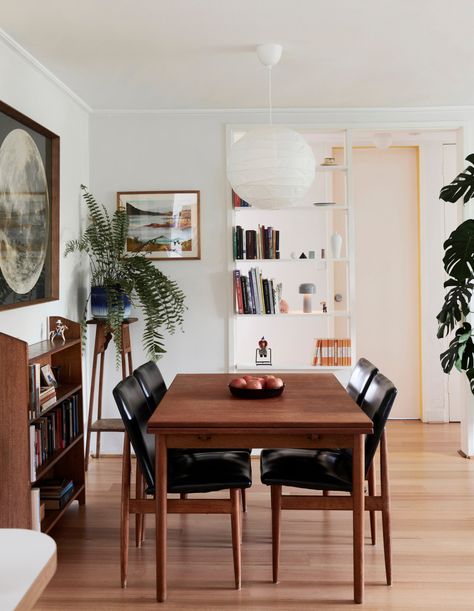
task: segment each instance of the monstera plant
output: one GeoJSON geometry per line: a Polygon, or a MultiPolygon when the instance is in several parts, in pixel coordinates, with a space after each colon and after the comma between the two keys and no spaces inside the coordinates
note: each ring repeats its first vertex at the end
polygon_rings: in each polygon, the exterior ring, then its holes
{"type": "MultiPolygon", "coordinates": [[[[141,311],[144,321],[143,346],[149,357],[155,361],[165,352],[163,330],[173,333],[177,328],[182,326],[184,310],[184,294],[175,282],[162,273],[143,252],[126,253],[126,242],[128,230],[128,217],[124,209],[117,209],[111,216],[105,207],[99,204],[85,186],[81,186],[83,193],[83,198],[88,210],[89,220],[88,226],[78,240],[71,240],[66,245],[65,256],[75,251],[88,255],[91,275],[91,292],[100,287],[105,302],[101,318],[105,321],[107,331],[112,332],[119,327],[127,313],[130,302],[141,311]]],[[[117,363],[119,359],[121,333],[115,333],[117,363]]],[[[86,328],[85,319],[82,326],[84,338],[86,328]]]]}
{"type": "MultiPolygon", "coordinates": [[[[440,355],[442,368],[445,373],[450,373],[453,367],[465,372],[469,381],[471,389],[474,395],[474,350],[473,333],[471,325],[466,319],[470,313],[470,305],[474,289],[474,219],[469,219],[460,224],[451,234],[444,244],[445,254],[443,260],[445,270],[449,277],[443,285],[447,290],[443,306],[437,317],[438,323],[438,338],[445,337],[454,331],[454,336],[449,345],[448,349],[440,355]]],[[[470,154],[465,160],[471,164],[448,185],[441,189],[440,198],[447,202],[456,202],[462,197],[464,205],[474,197],[474,154],[470,154]]]]}

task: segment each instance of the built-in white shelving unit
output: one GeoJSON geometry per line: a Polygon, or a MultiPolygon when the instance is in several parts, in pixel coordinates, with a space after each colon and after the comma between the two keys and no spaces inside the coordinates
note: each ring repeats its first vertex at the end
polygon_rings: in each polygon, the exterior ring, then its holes
{"type": "MultiPolygon", "coordinates": [[[[291,126],[303,135],[313,149],[317,163],[322,163],[325,157],[336,157],[337,165],[317,165],[314,185],[304,199],[291,208],[273,209],[259,209],[255,207],[234,208],[230,184],[227,191],[228,213],[229,338],[228,368],[230,372],[257,371],[342,371],[350,369],[350,365],[314,366],[317,339],[331,338],[350,339],[352,363],[356,354],[354,320],[354,228],[352,190],[352,140],[350,130],[324,130],[308,127],[301,129],[291,126]],[[245,276],[254,267],[258,267],[264,277],[273,280],[274,289],[280,282],[283,286],[282,295],[289,305],[289,313],[259,314],[238,314],[236,307],[233,272],[238,269],[245,276]],[[234,259],[233,228],[239,225],[245,230],[257,229],[258,224],[280,230],[280,259],[234,259]],[[255,355],[260,337],[265,337],[272,352],[272,366],[255,365],[255,355]],[[316,287],[311,314],[302,312],[303,296],[298,293],[298,286],[304,283],[314,283],[316,287]],[[331,254],[330,237],[336,231],[343,236],[342,256],[335,258],[331,254]],[[327,312],[322,311],[323,300],[327,306],[327,312]],[[336,294],[342,298],[339,302],[335,300],[336,294]],[[307,258],[299,258],[302,252],[307,258]]],[[[227,136],[228,151],[234,141],[251,126],[243,127],[228,127],[227,136]]]]}

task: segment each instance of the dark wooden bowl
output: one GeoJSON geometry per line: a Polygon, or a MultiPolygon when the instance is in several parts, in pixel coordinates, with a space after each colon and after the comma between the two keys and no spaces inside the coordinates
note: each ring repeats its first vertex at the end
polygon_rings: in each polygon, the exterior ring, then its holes
{"type": "Polygon", "coordinates": [[[284,391],[285,385],[277,389],[256,389],[236,388],[229,385],[229,389],[232,395],[239,398],[248,399],[265,399],[277,397],[281,395],[284,391]]]}

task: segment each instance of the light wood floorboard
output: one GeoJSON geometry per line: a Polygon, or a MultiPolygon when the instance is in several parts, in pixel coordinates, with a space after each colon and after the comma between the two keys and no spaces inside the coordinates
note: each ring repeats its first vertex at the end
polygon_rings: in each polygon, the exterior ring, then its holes
{"type": "MultiPolygon", "coordinates": [[[[242,560],[242,590],[234,590],[230,520],[228,516],[169,515],[168,602],[159,606],[155,601],[155,582],[153,517],[147,517],[146,541],[141,549],[130,548],[128,589],[120,589],[119,532],[120,459],[102,458],[90,462],[87,485],[87,503],[85,507],[72,506],[52,534],[58,544],[58,571],[36,607],[41,610],[60,610],[87,609],[91,611],[170,609],[230,610],[234,609],[267,610],[346,609],[352,605],[352,530],[350,512],[284,511],[282,517],[280,584],[272,584],[270,489],[260,484],[258,460],[253,461],[254,486],[247,492],[248,512],[244,514],[242,560]]],[[[377,515],[378,545],[370,546],[369,516],[366,514],[366,588],[364,609],[377,611],[394,610],[474,610],[474,461],[458,457],[459,425],[424,425],[418,422],[390,422],[388,433],[392,499],[393,587],[385,586],[380,514],[377,515]]]]}

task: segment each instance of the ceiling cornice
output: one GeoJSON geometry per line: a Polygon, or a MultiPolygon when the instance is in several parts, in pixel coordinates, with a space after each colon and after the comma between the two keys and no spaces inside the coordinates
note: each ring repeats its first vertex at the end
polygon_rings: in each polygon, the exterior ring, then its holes
{"type": "Polygon", "coordinates": [[[0,38],[15,52],[29,63],[66,94],[83,109],[90,113],[92,112],[92,108],[78,95],[56,76],[38,60],[8,34],[0,28],[0,38]]]}

